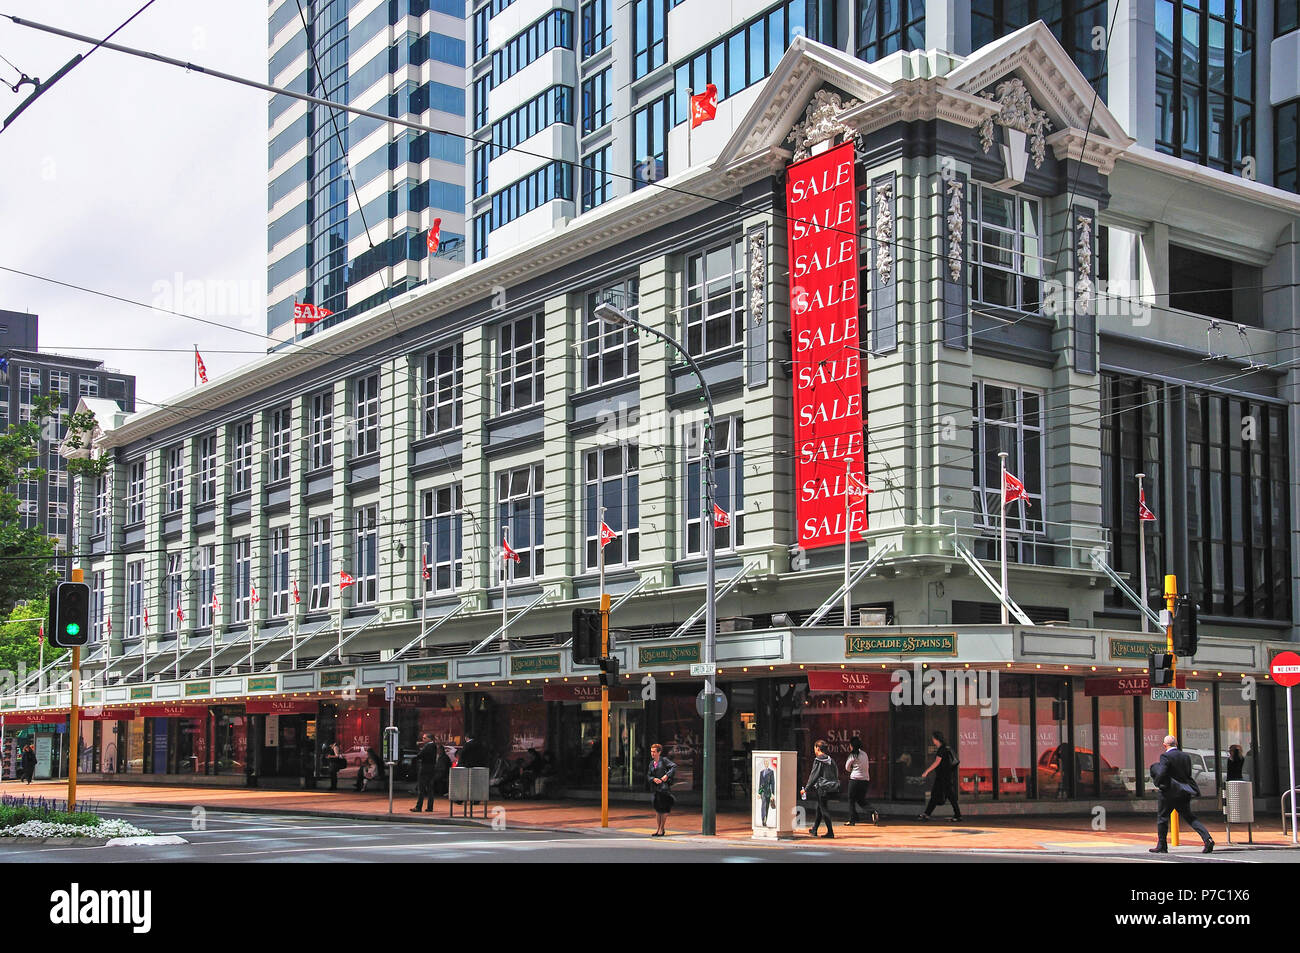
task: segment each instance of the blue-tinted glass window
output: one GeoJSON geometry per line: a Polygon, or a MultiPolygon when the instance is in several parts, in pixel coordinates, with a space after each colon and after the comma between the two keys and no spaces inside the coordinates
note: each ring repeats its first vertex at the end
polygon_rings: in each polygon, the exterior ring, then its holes
{"type": "Polygon", "coordinates": [[[581,166],[581,211],[587,211],[609,200],[612,196],[612,179],[609,173],[609,163],[611,147],[605,146],[582,158],[581,166]]]}
{"type": "Polygon", "coordinates": [[[459,116],[465,116],[465,103],[466,95],[463,87],[456,87],[440,83],[432,82],[428,84],[429,94],[429,105],[431,109],[459,116]]]}
{"type": "Polygon", "coordinates": [[[307,118],[305,114],[292,123],[283,131],[271,140],[268,147],[268,168],[274,165],[275,161],[295,146],[303,142],[307,136],[307,118]]]}
{"type": "Polygon", "coordinates": [[[581,56],[585,58],[593,55],[606,47],[612,40],[611,0],[586,0],[582,4],[580,13],[581,21],[581,56]]]}
{"type": "Polygon", "coordinates": [[[1275,108],[1274,137],[1275,148],[1274,161],[1275,178],[1274,183],[1276,187],[1300,193],[1300,184],[1297,173],[1297,143],[1300,138],[1300,100],[1294,100],[1275,108]]]}
{"type": "Polygon", "coordinates": [[[268,209],[272,208],[276,202],[283,198],[299,186],[305,184],[307,167],[306,163],[295,163],[286,171],[272,181],[268,190],[268,209]]]}
{"type": "Polygon", "coordinates": [[[293,0],[287,0],[272,12],[269,18],[268,44],[272,42],[277,34],[290,22],[299,18],[297,3],[293,0]]]}
{"type": "Polygon", "coordinates": [[[485,6],[474,13],[473,19],[474,39],[474,57],[476,61],[487,56],[489,48],[489,34],[490,8],[485,6]]]}
{"type": "Polygon", "coordinates": [[[486,125],[488,120],[488,94],[493,85],[493,76],[489,74],[474,81],[473,93],[474,99],[474,128],[479,129],[486,125]]]}
{"type": "Polygon", "coordinates": [[[634,113],[633,118],[632,165],[633,188],[639,188],[651,182],[662,180],[668,173],[667,139],[673,94],[669,93],[634,113]]]}
{"type": "Polygon", "coordinates": [[[273,221],[268,228],[268,252],[272,249],[275,245],[306,225],[307,209],[306,203],[304,202],[273,221]]]}
{"type": "Polygon", "coordinates": [[[528,65],[547,52],[555,48],[573,49],[573,14],[565,10],[555,10],[540,18],[504,44],[492,54],[492,73],[495,83],[500,83],[528,65]]]}
{"type": "Polygon", "coordinates": [[[605,126],[611,120],[612,97],[611,68],[607,68],[583,81],[581,89],[582,105],[582,133],[587,134],[605,126]]]}
{"type": "Polygon", "coordinates": [[[288,280],[306,268],[305,249],[299,248],[289,255],[272,264],[268,269],[268,290],[273,289],[283,282],[288,280]]]}
{"type": "Polygon", "coordinates": [[[1300,28],[1300,0],[1275,0],[1275,36],[1280,36],[1300,28]]]}
{"type": "Polygon", "coordinates": [[[271,83],[275,82],[280,73],[306,52],[307,47],[305,34],[300,31],[291,35],[287,43],[271,57],[268,72],[271,83]]]}
{"type": "Polygon", "coordinates": [[[635,0],[633,12],[633,78],[638,78],[645,75],[665,62],[667,49],[667,16],[669,8],[669,0],[635,0]]]}

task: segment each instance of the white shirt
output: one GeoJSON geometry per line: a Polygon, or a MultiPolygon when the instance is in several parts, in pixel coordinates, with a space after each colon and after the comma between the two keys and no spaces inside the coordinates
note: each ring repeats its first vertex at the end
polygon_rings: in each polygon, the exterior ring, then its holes
{"type": "Polygon", "coordinates": [[[850,780],[870,780],[869,767],[869,760],[865,748],[856,754],[850,754],[845,764],[845,768],[850,774],[850,780]]]}

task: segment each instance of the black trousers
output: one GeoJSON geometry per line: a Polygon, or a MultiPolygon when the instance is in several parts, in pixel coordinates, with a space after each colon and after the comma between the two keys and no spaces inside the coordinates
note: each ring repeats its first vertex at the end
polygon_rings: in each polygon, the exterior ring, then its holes
{"type": "Polygon", "coordinates": [[[952,779],[947,781],[937,780],[933,786],[930,798],[924,813],[928,816],[932,814],[937,807],[946,800],[951,804],[955,817],[959,819],[962,815],[958,802],[956,781],[952,779]]]}
{"type": "Polygon", "coordinates": [[[1160,847],[1165,847],[1170,823],[1170,814],[1175,811],[1201,838],[1207,845],[1212,839],[1208,829],[1198,820],[1191,807],[1191,799],[1187,797],[1169,797],[1160,793],[1157,803],[1158,807],[1157,825],[1158,843],[1160,847]]]}
{"type": "Polygon", "coordinates": [[[833,819],[830,812],[827,800],[824,796],[816,792],[812,792],[814,801],[816,805],[816,811],[815,820],[812,826],[814,833],[824,821],[826,826],[827,833],[833,833],[833,819]]]}
{"type": "Polygon", "coordinates": [[[848,793],[850,816],[850,821],[855,823],[858,819],[858,807],[863,808],[865,813],[868,817],[876,811],[867,799],[867,793],[870,781],[858,779],[849,779],[848,793]]]}
{"type": "Polygon", "coordinates": [[[432,777],[417,776],[417,799],[414,810],[419,812],[427,799],[427,811],[431,813],[434,809],[435,796],[434,791],[434,781],[432,777]]]}

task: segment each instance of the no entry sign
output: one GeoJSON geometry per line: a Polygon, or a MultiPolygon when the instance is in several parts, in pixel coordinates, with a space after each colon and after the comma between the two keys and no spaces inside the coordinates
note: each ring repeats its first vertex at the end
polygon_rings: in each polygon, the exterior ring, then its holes
{"type": "Polygon", "coordinates": [[[1280,686],[1289,688],[1300,684],[1300,654],[1286,650],[1272,659],[1270,671],[1273,679],[1280,686]]]}

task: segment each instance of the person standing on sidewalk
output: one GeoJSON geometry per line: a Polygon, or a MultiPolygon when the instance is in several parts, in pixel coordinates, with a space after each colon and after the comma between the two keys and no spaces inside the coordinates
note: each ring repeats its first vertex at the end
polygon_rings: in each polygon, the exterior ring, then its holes
{"type": "Polygon", "coordinates": [[[1212,853],[1215,844],[1208,831],[1192,811],[1191,799],[1202,795],[1193,775],[1191,758],[1177,747],[1177,738],[1168,734],[1163,741],[1165,749],[1158,762],[1150,766],[1151,779],[1158,789],[1157,846],[1150,849],[1151,853],[1167,853],[1167,835],[1171,813],[1177,811],[1180,818],[1185,819],[1203,840],[1203,853],[1212,853]]]}
{"type": "Polygon", "coordinates": [[[810,836],[816,837],[818,829],[824,819],[827,830],[823,838],[834,838],[833,821],[827,801],[839,793],[840,787],[837,768],[827,753],[827,743],[821,739],[814,743],[815,758],[806,783],[801,792],[801,797],[806,800],[811,795],[816,805],[816,816],[814,824],[809,830],[810,836]]]}
{"type": "Polygon", "coordinates": [[[30,785],[34,777],[37,762],[34,745],[30,743],[22,749],[20,773],[19,779],[24,781],[30,785]]]}
{"type": "Polygon", "coordinates": [[[929,820],[936,807],[946,799],[951,805],[954,813],[951,821],[960,823],[963,819],[958,802],[956,770],[958,761],[952,749],[947,745],[941,732],[935,730],[932,734],[932,741],[935,747],[935,758],[931,765],[921,774],[922,779],[933,772],[935,776],[930,798],[925,811],[917,817],[921,820],[929,820]]]}
{"type": "Polygon", "coordinates": [[[666,836],[666,821],[675,800],[670,792],[671,786],[675,780],[676,764],[663,755],[663,747],[656,743],[651,746],[651,763],[646,777],[653,793],[652,802],[657,818],[657,831],[650,836],[666,836]]]}
{"type": "Polygon", "coordinates": [[[337,790],[338,778],[338,773],[345,763],[340,746],[335,740],[326,747],[323,760],[330,777],[330,790],[337,790]]]}
{"type": "Polygon", "coordinates": [[[433,743],[430,733],[421,734],[420,748],[415,758],[417,770],[417,802],[410,812],[419,813],[427,797],[426,812],[433,812],[435,797],[435,780],[438,762],[438,746],[433,743]]]}
{"type": "Polygon", "coordinates": [[[857,823],[859,805],[866,810],[874,824],[879,824],[879,812],[866,800],[870,779],[869,758],[862,746],[861,738],[855,735],[850,741],[851,751],[844,767],[849,774],[849,801],[850,817],[846,824],[853,826],[857,823]]]}

